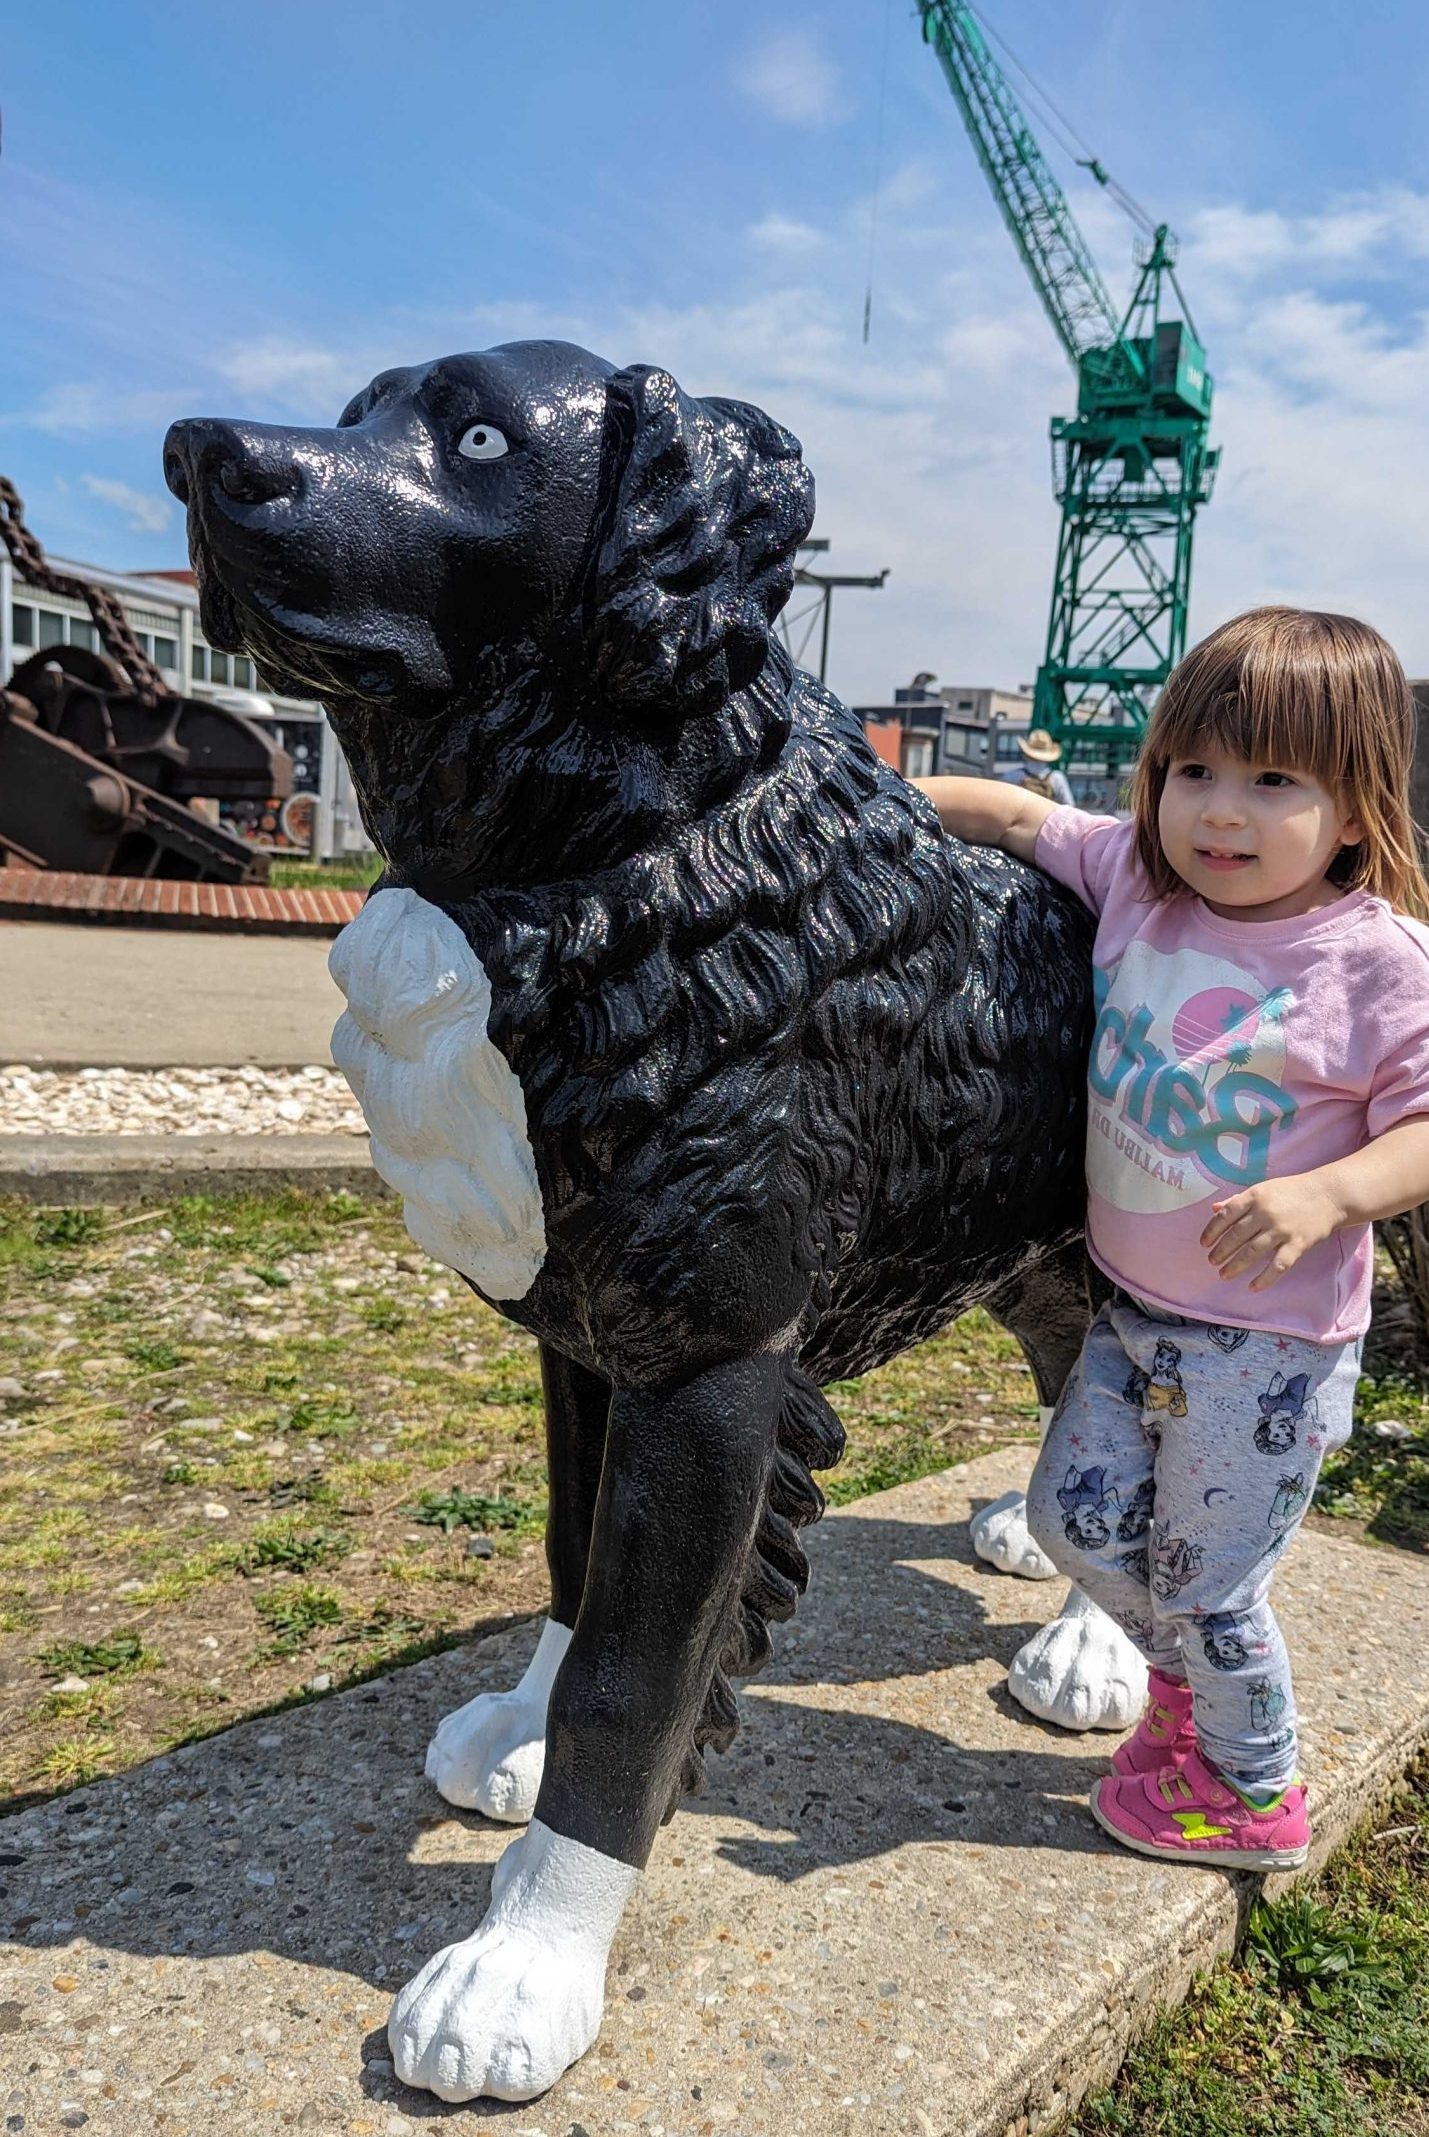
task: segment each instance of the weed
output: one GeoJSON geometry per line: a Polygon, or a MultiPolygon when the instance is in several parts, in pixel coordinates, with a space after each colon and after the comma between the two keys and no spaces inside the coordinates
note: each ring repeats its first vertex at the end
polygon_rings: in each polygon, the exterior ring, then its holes
{"type": "Polygon", "coordinates": [[[89,1782],[102,1774],[115,1752],[112,1738],[87,1735],[81,1735],[60,1740],[49,1747],[35,1770],[34,1779],[56,1789],[66,1789],[89,1782]]]}
{"type": "Polygon", "coordinates": [[[273,1590],[255,1599],[255,1608],[274,1636],[262,1655],[275,1658],[294,1654],[322,1627],[338,1623],[342,1617],[341,1601],[334,1592],[310,1584],[294,1588],[285,1587],[273,1590]]]}
{"type": "Polygon", "coordinates": [[[495,1497],[455,1487],[445,1492],[422,1492],[416,1504],[404,1509],[414,1521],[439,1527],[449,1536],[458,1526],[478,1531],[530,1529],[544,1523],[545,1511],[506,1497],[495,1497]]]}
{"type": "Polygon", "coordinates": [[[146,1648],[138,1631],[120,1631],[96,1643],[77,1641],[61,1642],[41,1651],[35,1659],[43,1674],[61,1677],[71,1674],[87,1677],[106,1676],[117,1680],[158,1663],[158,1656],[146,1648]]]}
{"type": "Polygon", "coordinates": [[[125,1346],[126,1354],[132,1362],[147,1372],[164,1373],[173,1371],[183,1363],[180,1351],[168,1339],[157,1337],[140,1337],[132,1340],[125,1346]]]}
{"type": "Polygon", "coordinates": [[[1372,1931],[1356,1928],[1311,1894],[1294,1890],[1277,1902],[1257,1901],[1252,1909],[1247,1938],[1247,1950],[1282,1990],[1303,1995],[1313,2005],[1322,2005],[1350,1980],[1366,1981],[1398,1974],[1392,1960],[1377,1948],[1372,1931]]]}
{"type": "Polygon", "coordinates": [[[384,1299],[363,1302],[359,1308],[360,1316],[366,1325],[377,1333],[390,1335],[399,1332],[406,1324],[409,1315],[393,1301],[384,1299]]]}
{"type": "Polygon", "coordinates": [[[96,1239],[103,1233],[105,1220],[102,1210],[91,1208],[60,1208],[38,1212],[34,1222],[34,1238],[40,1245],[67,1248],[83,1246],[96,1239]]]}
{"type": "Polygon", "coordinates": [[[326,1529],[303,1530],[292,1522],[271,1524],[256,1530],[234,1561],[238,1570],[248,1577],[261,1570],[276,1569],[298,1573],[341,1557],[352,1548],[351,1539],[339,1532],[326,1529]]]}
{"type": "Polygon", "coordinates": [[[316,1439],[345,1437],[361,1428],[362,1420],[346,1395],[312,1396],[300,1399],[294,1406],[287,1420],[287,1429],[316,1439]]]}
{"type": "Polygon", "coordinates": [[[72,1692],[51,1691],[42,1699],[41,1710],[45,1719],[66,1720],[92,1725],[112,1718],[116,1707],[115,1695],[108,1685],[103,1683],[88,1685],[84,1690],[72,1692]]]}
{"type": "Polygon", "coordinates": [[[184,1461],[168,1465],[163,1473],[161,1480],[164,1485],[187,1486],[194,1484],[197,1479],[197,1471],[192,1463],[184,1461]]]}

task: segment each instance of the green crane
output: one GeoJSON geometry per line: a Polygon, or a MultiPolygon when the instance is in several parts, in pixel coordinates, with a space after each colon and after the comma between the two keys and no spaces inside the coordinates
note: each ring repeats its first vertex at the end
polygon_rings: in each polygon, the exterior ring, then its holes
{"type": "Polygon", "coordinates": [[[1184,650],[1195,512],[1211,495],[1220,450],[1207,444],[1213,383],[1174,270],[1175,240],[1164,224],[1152,228],[1091,157],[1085,166],[1143,221],[1149,240],[1138,252],[1139,279],[1126,313],[1120,320],[1054,175],[969,6],[954,0],[919,0],[924,38],[937,53],[999,207],[1078,380],[1077,414],[1051,420],[1054,491],[1062,511],[1056,572],[1044,658],[1037,676],[1033,724],[1050,730],[1070,758],[1097,758],[1115,766],[1134,755],[1156,694],[1184,650]]]}

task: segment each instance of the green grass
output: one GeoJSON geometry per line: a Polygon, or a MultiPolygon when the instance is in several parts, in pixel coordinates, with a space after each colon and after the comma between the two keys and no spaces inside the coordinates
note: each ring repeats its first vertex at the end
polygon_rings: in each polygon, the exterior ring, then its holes
{"type": "Polygon", "coordinates": [[[365,889],[375,880],[383,865],[376,855],[344,862],[324,864],[305,861],[273,860],[268,881],[272,888],[322,889],[365,889]]]}
{"type": "Polygon", "coordinates": [[[1424,1760],[1388,1813],[1360,1831],[1314,1885],[1254,1906],[1243,1951],[1198,1981],[1184,2005],[1163,2014],[1128,2056],[1113,2085],[1085,2101],[1067,2126],[1066,2137],[1425,2137],[1429,2130],[1429,1760],[1424,1760]]]}
{"type": "Polygon", "coordinates": [[[1319,1511],[1363,1521],[1370,1538],[1421,1552],[1429,1552],[1429,1399],[1422,1379],[1397,1364],[1363,1378],[1356,1396],[1356,1429],[1349,1443],[1326,1461],[1315,1503],[1319,1511]],[[1405,1436],[1384,1437],[1375,1428],[1386,1422],[1405,1429],[1405,1436]]]}

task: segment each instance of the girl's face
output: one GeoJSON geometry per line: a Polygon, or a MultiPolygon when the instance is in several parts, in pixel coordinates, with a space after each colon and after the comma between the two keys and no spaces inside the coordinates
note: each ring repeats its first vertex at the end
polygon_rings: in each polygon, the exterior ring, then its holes
{"type": "Polygon", "coordinates": [[[1293,767],[1255,765],[1208,742],[1197,754],[1170,762],[1159,808],[1158,829],[1163,851],[1178,875],[1219,916],[1242,920],[1270,920],[1304,914],[1341,895],[1324,874],[1342,845],[1359,843],[1363,827],[1318,779],[1293,767]]]}

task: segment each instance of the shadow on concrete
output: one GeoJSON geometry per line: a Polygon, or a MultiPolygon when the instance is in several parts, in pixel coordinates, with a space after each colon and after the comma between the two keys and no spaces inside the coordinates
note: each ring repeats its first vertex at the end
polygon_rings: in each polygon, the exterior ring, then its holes
{"type": "MultiPolygon", "coordinates": [[[[523,1667],[530,1628],[476,1650],[457,1650],[347,1694],[236,1728],[6,1822],[0,1858],[9,1930],[19,1945],[63,1944],[78,1931],[109,1949],[198,1958],[258,1949],[393,1987],[444,1939],[469,1932],[488,1904],[490,1859],[411,1860],[433,1829],[460,1830],[466,1852],[507,1838],[512,1830],[448,1808],[421,1777],[422,1752],[437,1718],[478,1688],[499,1688],[523,1667]],[[489,1651],[521,1642],[504,1667],[489,1651]]],[[[681,1821],[737,1820],[770,1835],[721,1838],[719,1860],[785,1882],[927,1841],[1084,1850],[1102,1847],[1083,1802],[1111,1744],[1107,1737],[1072,1739],[1022,1713],[1000,1683],[1007,1662],[1042,1619],[991,1622],[979,1594],[927,1569],[973,1562],[964,1527],[866,1518],[818,1531],[809,1619],[783,1628],[771,1667],[741,1691],[742,1731],[728,1755],[708,1760],[708,1793],[686,1805],[658,1846],[678,1849],[681,1821]],[[866,1710],[899,1704],[901,1685],[947,1671],[947,1706],[936,1723],[866,1710]],[[970,1739],[987,1735],[989,1702],[1002,1738],[1013,1721],[1027,1745],[993,1750],[970,1739]],[[1000,1677],[990,1696],[983,1672],[958,1684],[964,1670],[992,1659],[1000,1677]],[[859,1685],[840,1704],[837,1687],[859,1685]]],[[[1025,1591],[1056,1605],[1061,1586],[1045,1582],[1025,1591]]]]}

